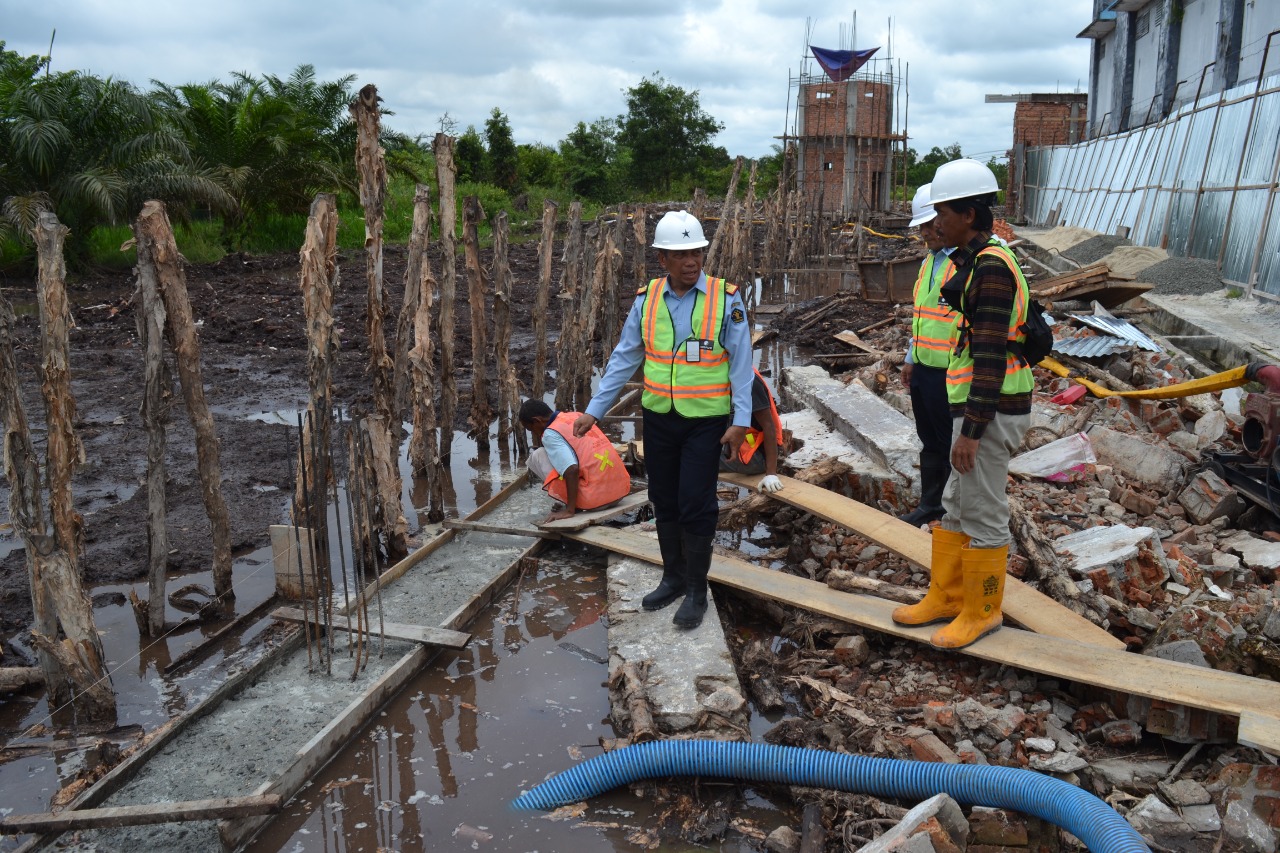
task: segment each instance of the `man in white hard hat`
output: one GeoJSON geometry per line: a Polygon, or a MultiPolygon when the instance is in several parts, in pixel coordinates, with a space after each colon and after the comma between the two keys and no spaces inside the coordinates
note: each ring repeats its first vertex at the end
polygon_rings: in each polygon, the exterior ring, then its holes
{"type": "Polygon", "coordinates": [[[940,299],[941,285],[956,271],[949,259],[951,249],[945,246],[935,227],[936,213],[930,200],[930,183],[919,188],[913,199],[911,226],[916,227],[929,252],[922,262],[913,293],[912,333],[901,372],[902,382],[909,390],[917,433],[922,443],[920,458],[921,498],[917,508],[899,518],[917,526],[935,521],[943,517],[942,496],[951,468],[949,461],[952,421],[946,386],[947,366],[956,341],[959,315],[940,299]]]}
{"type": "Polygon", "coordinates": [[[644,379],[642,397],[645,462],[664,570],[659,586],[641,601],[645,610],[658,610],[685,596],[672,621],[678,629],[689,630],[700,626],[707,607],[707,581],[718,512],[716,489],[718,461],[741,445],[751,420],[752,355],[749,324],[737,286],[703,273],[704,250],[708,244],[699,220],[685,211],[666,212],[655,228],[653,245],[666,275],[640,288],[595,395],[573,427],[576,435],[584,435],[609,409],[642,363],[644,379]]]}
{"type": "Polygon", "coordinates": [[[943,284],[942,299],[961,315],[959,337],[948,363],[947,390],[954,422],[950,462],[953,470],[943,494],[944,518],[932,534],[931,578],[928,593],[919,604],[894,610],[893,619],[900,624],[915,625],[952,620],[932,635],[931,644],[941,648],[962,648],[1001,626],[1009,540],[1008,465],[1029,426],[1034,379],[1030,367],[1020,355],[1029,296],[1026,282],[1013,252],[992,237],[992,207],[999,184],[990,169],[978,161],[963,158],[943,165],[934,176],[930,194],[943,244],[954,248],[950,258],[957,271],[943,284]]]}

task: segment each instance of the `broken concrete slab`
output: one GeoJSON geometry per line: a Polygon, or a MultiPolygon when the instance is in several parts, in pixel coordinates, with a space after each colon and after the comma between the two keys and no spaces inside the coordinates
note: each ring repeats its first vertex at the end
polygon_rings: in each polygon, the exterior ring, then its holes
{"type": "Polygon", "coordinates": [[[1176,811],[1166,804],[1156,794],[1149,794],[1128,812],[1126,818],[1134,829],[1165,847],[1178,849],[1195,836],[1195,832],[1176,811]]]}
{"type": "Polygon", "coordinates": [[[1157,533],[1153,528],[1114,525],[1086,529],[1061,537],[1054,542],[1054,550],[1066,559],[1067,568],[1076,576],[1088,579],[1097,591],[1108,596],[1147,603],[1170,576],[1157,533]]]}
{"type": "Polygon", "coordinates": [[[1248,568],[1266,577],[1273,577],[1280,569],[1280,542],[1274,542],[1255,537],[1244,530],[1219,543],[1224,547],[1239,554],[1241,560],[1248,568]]]}
{"type": "MultiPolygon", "coordinates": [[[[671,623],[676,605],[648,613],[641,608],[641,599],[659,584],[662,568],[637,559],[612,557],[608,569],[608,597],[610,672],[614,672],[623,664],[650,661],[645,686],[655,724],[666,735],[698,731],[707,715],[723,718],[734,726],[747,727],[746,703],[723,634],[714,599],[709,595],[708,609],[701,626],[693,631],[680,631],[671,623]]],[[[625,702],[612,704],[615,721],[625,731],[630,730],[625,702]]]]}
{"type": "Polygon", "coordinates": [[[938,853],[966,849],[969,835],[969,825],[958,803],[946,794],[938,794],[912,808],[894,827],[860,849],[860,853],[938,853]]]}
{"type": "Polygon", "coordinates": [[[852,497],[871,505],[877,505],[879,500],[886,500],[895,505],[901,502],[904,490],[902,477],[853,446],[844,436],[832,430],[813,409],[805,407],[798,411],[779,415],[784,428],[803,440],[803,446],[787,455],[782,462],[784,468],[799,471],[829,457],[845,463],[852,469],[845,478],[852,497]]]}
{"type": "Polygon", "coordinates": [[[1206,524],[1220,517],[1236,518],[1244,511],[1245,505],[1233,487],[1211,470],[1206,469],[1197,473],[1178,497],[1178,502],[1186,509],[1189,520],[1195,524],[1206,524]]]}
{"type": "Polygon", "coordinates": [[[1165,491],[1178,487],[1184,482],[1189,462],[1183,455],[1158,444],[1144,440],[1140,436],[1121,432],[1100,426],[1095,426],[1087,432],[1100,464],[1108,465],[1125,477],[1165,491]]]}
{"type": "Polygon", "coordinates": [[[855,381],[847,385],[831,377],[821,366],[788,367],[782,372],[784,393],[815,410],[858,449],[899,476],[908,483],[918,483],[918,466],[920,447],[913,422],[887,404],[873,392],[855,381]]]}
{"type": "Polygon", "coordinates": [[[1235,801],[1228,804],[1223,821],[1223,832],[1230,839],[1245,853],[1271,853],[1277,849],[1276,834],[1265,822],[1239,801],[1235,801]]]}

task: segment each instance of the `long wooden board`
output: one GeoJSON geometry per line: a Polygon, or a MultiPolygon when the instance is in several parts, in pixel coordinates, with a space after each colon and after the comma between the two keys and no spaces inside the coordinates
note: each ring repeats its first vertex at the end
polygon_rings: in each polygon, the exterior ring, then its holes
{"type": "Polygon", "coordinates": [[[273,814],[281,811],[283,800],[279,795],[257,795],[244,797],[224,798],[93,809],[68,810],[56,813],[42,813],[11,816],[0,821],[0,833],[58,832],[96,828],[107,828],[273,814]]]}
{"type": "Polygon", "coordinates": [[[559,534],[537,528],[495,524],[462,520],[445,519],[442,523],[443,527],[449,530],[457,530],[508,535],[517,535],[535,538],[552,539],[559,539],[559,534]]]}
{"type": "MultiPolygon", "coordinates": [[[[923,568],[929,568],[931,557],[931,536],[922,530],[859,502],[818,486],[783,476],[784,489],[770,494],[771,497],[860,534],[923,568]]],[[[1096,625],[1013,577],[1007,577],[1003,611],[1009,618],[1036,633],[1074,640],[1103,648],[1123,650],[1124,643],[1096,625]]],[[[718,479],[754,489],[760,476],[721,473],[718,479]]]]}
{"type": "MultiPolygon", "coordinates": [[[[1025,670],[1172,703],[1242,718],[1252,744],[1280,756],[1280,683],[1088,644],[1067,638],[1038,634],[1007,626],[963,649],[959,653],[1025,670]]],[[[897,604],[876,597],[838,592],[821,583],[765,568],[731,557],[715,554],[709,579],[721,584],[884,633],[927,644],[936,626],[908,627],[893,623],[890,614],[897,604]]],[[[595,527],[565,537],[658,564],[662,563],[656,540],[624,529],[595,527]]]]}
{"type": "MultiPolygon", "coordinates": [[[[471,637],[466,633],[435,627],[383,622],[377,630],[370,629],[369,633],[392,639],[453,648],[464,648],[471,637]]],[[[303,611],[297,608],[281,607],[271,612],[271,617],[283,621],[300,622],[307,618],[314,623],[314,617],[304,617],[303,611]]],[[[334,629],[346,629],[350,627],[348,617],[335,614],[332,619],[334,629]]]]}

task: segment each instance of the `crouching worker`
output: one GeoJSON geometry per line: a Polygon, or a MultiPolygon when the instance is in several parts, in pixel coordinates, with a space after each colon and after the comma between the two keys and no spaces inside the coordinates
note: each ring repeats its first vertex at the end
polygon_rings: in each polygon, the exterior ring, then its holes
{"type": "MultiPolygon", "coordinates": [[[[783,441],[782,428],[774,397],[763,377],[757,369],[754,374],[751,391],[752,420],[744,439],[734,454],[722,456],[719,466],[721,471],[749,475],[765,474],[758,485],[759,492],[769,493],[781,490],[783,485],[777,474],[783,441]]],[[[726,454],[731,452],[729,445],[725,445],[726,454]]]]}
{"type": "Polygon", "coordinates": [[[534,448],[527,462],[529,469],[551,496],[565,504],[550,513],[541,523],[569,518],[579,510],[594,510],[611,504],[630,494],[630,477],[612,443],[598,427],[594,426],[581,437],[574,435],[573,424],[581,415],[577,412],[554,412],[542,400],[528,399],[523,402],[519,412],[520,424],[532,433],[534,448]]]}

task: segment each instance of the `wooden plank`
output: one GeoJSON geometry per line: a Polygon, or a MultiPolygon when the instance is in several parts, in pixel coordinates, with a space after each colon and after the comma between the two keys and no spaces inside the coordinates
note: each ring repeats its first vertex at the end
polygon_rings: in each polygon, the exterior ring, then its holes
{"type": "MultiPolygon", "coordinates": [[[[368,633],[392,639],[453,648],[464,648],[470,639],[470,634],[429,626],[422,626],[388,622],[383,622],[381,630],[372,630],[368,633]]],[[[271,613],[272,618],[284,621],[299,622],[304,620],[304,613],[298,608],[280,607],[271,613]]],[[[334,629],[345,629],[352,627],[347,617],[334,614],[332,622],[334,629]]]]}
{"type": "Polygon", "coordinates": [[[850,330],[845,330],[833,336],[836,339],[848,345],[853,346],[873,355],[883,355],[883,353],[868,344],[861,339],[858,334],[850,330]]]}
{"type": "Polygon", "coordinates": [[[0,833],[58,832],[96,828],[108,828],[274,814],[281,810],[283,801],[279,795],[257,795],[251,796],[126,806],[97,809],[67,810],[56,813],[42,813],[11,816],[0,821],[0,833]]]}
{"type": "Polygon", "coordinates": [[[1109,279],[1101,281],[1085,283],[1054,294],[1049,298],[1055,301],[1064,301],[1080,299],[1086,297],[1097,301],[1108,309],[1143,295],[1154,287],[1154,283],[1124,282],[1109,279]]]}
{"type": "MultiPolygon", "coordinates": [[[[902,556],[920,567],[929,568],[931,557],[931,536],[922,530],[852,499],[837,494],[827,489],[783,476],[784,489],[770,494],[773,498],[845,527],[902,556]]],[[[1009,618],[1037,633],[1072,639],[1106,648],[1123,649],[1124,643],[1089,621],[1013,577],[1007,577],[1004,610],[1009,618]]],[[[718,479],[754,489],[760,478],[755,476],[721,473],[718,479]]]]}
{"type": "Polygon", "coordinates": [[[522,527],[491,524],[462,520],[447,519],[442,522],[443,527],[450,530],[458,530],[551,539],[559,538],[558,534],[531,527],[522,527]]]}
{"type": "Polygon", "coordinates": [[[783,304],[761,304],[756,306],[754,310],[757,315],[769,315],[780,314],[786,311],[787,306],[783,304]]]}
{"type": "Polygon", "coordinates": [[[632,511],[648,503],[647,489],[632,493],[609,506],[595,510],[575,513],[574,517],[540,524],[540,528],[546,531],[562,532],[582,529],[591,525],[614,518],[632,511]]]}
{"type": "MultiPolygon", "coordinates": [[[[1280,683],[1142,655],[1006,626],[957,652],[1033,672],[1190,707],[1243,718],[1242,725],[1258,747],[1280,755],[1280,723],[1275,716],[1280,706],[1280,683]]],[[[890,615],[897,604],[876,597],[838,592],[821,583],[760,567],[737,558],[715,554],[709,579],[724,585],[887,634],[927,644],[937,626],[906,627],[893,622],[890,615]]],[[[618,528],[593,527],[566,537],[660,565],[661,561],[656,539],[618,528]]]]}

